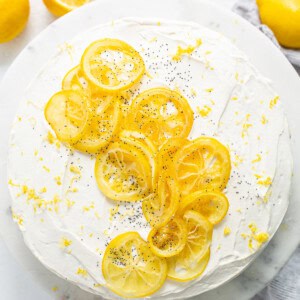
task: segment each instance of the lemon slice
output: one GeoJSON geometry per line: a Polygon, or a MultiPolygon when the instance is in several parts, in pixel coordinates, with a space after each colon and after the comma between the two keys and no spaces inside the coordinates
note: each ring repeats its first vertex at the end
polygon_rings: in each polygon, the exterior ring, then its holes
{"type": "Polygon", "coordinates": [[[106,149],[100,152],[97,158],[95,166],[95,176],[100,190],[110,199],[122,201],[137,201],[142,200],[149,195],[152,186],[151,183],[151,167],[149,162],[141,151],[137,148],[120,141],[112,144],[106,149]]]}
{"type": "Polygon", "coordinates": [[[108,287],[115,293],[124,298],[136,298],[149,296],[159,289],[164,284],[167,273],[167,265],[165,259],[154,255],[145,241],[140,236],[137,232],[127,232],[116,237],[109,243],[104,254],[102,265],[102,271],[108,287]]]}
{"type": "Polygon", "coordinates": [[[150,232],[148,236],[148,241],[151,249],[154,254],[161,257],[170,257],[175,255],[182,251],[185,246],[187,239],[187,230],[185,222],[180,218],[176,217],[171,220],[164,226],[159,228],[153,228],[150,232]]]}
{"type": "Polygon", "coordinates": [[[222,191],[226,186],[229,179],[231,168],[231,164],[229,152],[227,148],[215,139],[207,137],[200,137],[188,143],[177,152],[175,159],[176,163],[175,167],[177,171],[179,185],[183,195],[200,190],[207,191],[222,191]]]}
{"type": "Polygon", "coordinates": [[[207,264],[209,260],[209,250],[211,243],[213,227],[209,221],[199,213],[194,211],[186,211],[183,216],[183,220],[185,221],[187,228],[188,235],[186,244],[184,248],[178,255],[168,258],[167,257],[168,269],[168,277],[174,280],[181,281],[186,281],[191,280],[197,277],[204,271],[207,264]]]}
{"type": "Polygon", "coordinates": [[[151,175],[152,173],[152,177],[156,171],[156,167],[155,154],[156,151],[154,146],[150,140],[144,135],[140,133],[135,131],[134,131],[125,130],[121,131],[119,136],[120,140],[127,144],[131,145],[141,150],[147,160],[150,162],[152,170],[151,175]]]}
{"type": "Polygon", "coordinates": [[[180,149],[186,144],[188,143],[188,140],[183,138],[171,138],[166,140],[157,153],[156,158],[156,162],[157,166],[156,171],[154,175],[154,181],[157,181],[160,175],[160,172],[168,172],[172,174],[175,174],[176,172],[174,168],[174,159],[177,152],[180,149]]]}
{"type": "Polygon", "coordinates": [[[44,111],[45,117],[48,122],[56,134],[57,138],[63,142],[73,143],[77,141],[82,135],[86,126],[89,114],[88,114],[86,97],[82,94],[75,91],[68,90],[70,91],[63,91],[59,92],[52,97],[47,103],[44,111]]]}
{"type": "Polygon", "coordinates": [[[145,68],[143,60],[139,53],[132,47],[126,43],[120,40],[106,38],[108,39],[99,40],[91,44],[85,51],[81,60],[81,67],[86,78],[96,87],[105,92],[119,92],[128,89],[136,83],[144,73],[145,68]]]}
{"type": "Polygon", "coordinates": [[[178,185],[175,179],[171,175],[166,172],[162,172],[158,180],[157,184],[154,188],[154,192],[144,199],[142,206],[143,213],[146,219],[152,227],[159,227],[163,226],[168,223],[168,222],[176,212],[178,208],[179,204],[179,192],[178,185]]]}
{"type": "Polygon", "coordinates": [[[128,128],[134,130],[140,131],[149,137],[158,148],[169,138],[176,137],[186,138],[190,132],[193,124],[193,112],[187,100],[183,96],[176,92],[166,88],[160,87],[162,88],[155,88],[146,90],[140,94],[132,101],[130,113],[128,117],[128,128]]]}
{"type": "Polygon", "coordinates": [[[61,16],[85,4],[91,1],[89,0],[43,0],[44,3],[48,9],[51,13],[57,16],[61,16]]]}
{"type": "Polygon", "coordinates": [[[65,90],[74,90],[90,94],[88,83],[88,82],[83,75],[82,70],[81,72],[80,66],[77,66],[73,68],[64,76],[62,83],[62,89],[65,90]]]}
{"type": "Polygon", "coordinates": [[[168,261],[168,278],[176,281],[183,282],[189,281],[194,279],[200,276],[205,270],[209,261],[210,257],[210,249],[208,249],[204,255],[198,261],[194,261],[193,263],[189,262],[189,264],[185,264],[185,262],[183,261],[178,262],[176,256],[167,259],[168,261]]]}
{"type": "Polygon", "coordinates": [[[205,192],[199,191],[191,194],[185,197],[182,201],[178,210],[178,214],[180,215],[184,214],[185,211],[190,210],[198,212],[208,219],[211,224],[215,225],[222,221],[226,215],[229,207],[229,203],[227,197],[223,193],[219,192],[205,192]]]}
{"type": "Polygon", "coordinates": [[[77,149],[83,152],[91,153],[95,153],[101,148],[107,145],[115,136],[117,134],[121,118],[121,114],[119,102],[117,100],[107,107],[106,102],[102,108],[100,105],[97,108],[97,113],[92,114],[90,118],[83,134],[73,146],[77,149]]]}

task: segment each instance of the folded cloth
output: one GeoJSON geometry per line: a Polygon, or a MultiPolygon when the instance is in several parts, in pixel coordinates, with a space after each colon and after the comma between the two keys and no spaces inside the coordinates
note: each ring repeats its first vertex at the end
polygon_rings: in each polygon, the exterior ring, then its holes
{"type": "Polygon", "coordinates": [[[261,23],[256,2],[255,0],[238,0],[234,6],[232,10],[246,19],[260,30],[271,39],[276,46],[282,50],[282,51],[294,66],[300,75],[300,50],[294,50],[281,47],[276,39],[275,35],[269,27],[261,23]]]}
{"type": "MultiPolygon", "coordinates": [[[[265,289],[255,296],[252,300],[300,300],[300,246],[299,246],[289,261],[284,267],[265,289]]],[[[238,0],[234,6],[233,11],[245,18],[254,25],[273,41],[276,46],[281,49],[286,56],[296,69],[300,76],[300,51],[288,49],[281,47],[271,29],[265,25],[261,23],[259,16],[257,5],[255,0],[238,0]]]]}

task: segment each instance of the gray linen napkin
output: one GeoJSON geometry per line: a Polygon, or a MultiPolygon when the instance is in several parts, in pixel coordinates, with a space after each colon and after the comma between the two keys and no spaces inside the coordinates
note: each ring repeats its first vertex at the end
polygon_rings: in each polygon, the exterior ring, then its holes
{"type": "MultiPolygon", "coordinates": [[[[300,300],[300,246],[299,246],[289,261],[273,280],[265,289],[255,296],[252,300],[300,300]]],[[[254,25],[272,40],[277,47],[281,48],[282,51],[294,66],[300,76],[300,51],[287,49],[280,46],[273,33],[266,25],[261,24],[256,3],[256,0],[238,0],[234,6],[233,11],[245,18],[254,25]]]]}

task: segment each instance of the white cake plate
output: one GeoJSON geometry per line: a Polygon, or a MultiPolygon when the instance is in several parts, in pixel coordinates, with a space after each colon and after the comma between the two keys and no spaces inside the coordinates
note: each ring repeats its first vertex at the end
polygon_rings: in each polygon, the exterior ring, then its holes
{"type": "Polygon", "coordinates": [[[50,299],[91,300],[100,298],[83,291],[47,270],[31,253],[24,244],[21,233],[13,222],[10,213],[10,198],[7,187],[6,168],[8,145],[8,137],[19,100],[33,77],[53,55],[57,48],[78,34],[94,26],[124,17],[160,18],[187,21],[193,21],[222,33],[229,38],[242,50],[247,54],[253,64],[258,68],[261,73],[272,80],[274,88],[282,98],[288,118],[292,137],[292,148],[295,160],[294,175],[288,212],[280,228],[267,247],[249,268],[238,277],[216,289],[194,298],[206,300],[230,300],[234,298],[242,300],[251,298],[271,280],[285,263],[297,246],[300,240],[300,203],[299,199],[300,189],[296,182],[300,182],[300,161],[296,155],[300,152],[300,81],[296,72],[279,50],[260,32],[247,22],[238,16],[217,6],[204,1],[195,0],[99,0],[85,6],[69,14],[53,23],[26,47],[9,69],[0,87],[0,139],[0,181],[1,187],[0,216],[0,233],[11,252],[17,260],[33,278],[45,296],[43,300],[50,299]],[[50,289],[54,287],[59,289],[55,293],[50,289]]]}

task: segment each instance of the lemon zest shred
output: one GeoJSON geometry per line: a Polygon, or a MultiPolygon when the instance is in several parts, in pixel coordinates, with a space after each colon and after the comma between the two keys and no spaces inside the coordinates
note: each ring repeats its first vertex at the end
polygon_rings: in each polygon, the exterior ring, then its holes
{"type": "Polygon", "coordinates": [[[59,149],[61,145],[60,141],[49,131],[48,130],[47,136],[47,140],[50,144],[54,144],[55,145],[57,149],[59,149]]]}
{"type": "Polygon", "coordinates": [[[182,59],[182,55],[187,54],[187,55],[191,55],[194,51],[197,48],[202,44],[202,40],[201,39],[197,39],[195,45],[189,45],[185,48],[184,48],[179,45],[177,48],[176,54],[171,58],[176,61],[180,61],[182,59]]]}
{"type": "Polygon", "coordinates": [[[239,155],[235,155],[235,161],[233,161],[234,166],[237,167],[244,161],[239,155]]]}
{"type": "Polygon", "coordinates": [[[197,107],[197,110],[200,116],[204,118],[205,117],[206,117],[210,114],[212,110],[211,107],[210,107],[206,105],[204,105],[202,109],[199,107],[197,107]]]}
{"type": "Polygon", "coordinates": [[[72,243],[72,240],[68,239],[64,237],[62,237],[60,241],[60,246],[61,248],[65,248],[69,247],[72,243]]]}
{"type": "Polygon", "coordinates": [[[47,192],[47,188],[46,187],[42,187],[39,191],[39,193],[46,193],[47,192]]]}
{"type": "Polygon", "coordinates": [[[154,78],[147,69],[146,71],[145,69],[145,74],[148,78],[153,79],[154,78]]]}
{"type": "Polygon", "coordinates": [[[119,205],[116,205],[116,206],[110,209],[110,215],[109,220],[112,221],[114,216],[119,212],[119,205]]]}
{"type": "Polygon", "coordinates": [[[261,161],[261,155],[260,154],[256,154],[256,158],[252,160],[252,163],[256,163],[260,161],[261,161]]]}
{"type": "Polygon", "coordinates": [[[191,88],[191,95],[193,96],[197,96],[197,93],[195,89],[191,88]]]}
{"type": "Polygon", "coordinates": [[[66,204],[68,208],[71,208],[75,203],[76,202],[69,200],[71,199],[66,199],[66,204]]]}
{"type": "Polygon", "coordinates": [[[231,231],[231,230],[227,225],[224,229],[223,234],[224,232],[224,236],[226,236],[230,235],[231,231]]]}
{"type": "Polygon", "coordinates": [[[50,171],[50,170],[47,166],[43,165],[43,167],[42,167],[45,171],[49,173],[50,171]]]}
{"type": "Polygon", "coordinates": [[[74,165],[71,165],[70,167],[70,171],[75,174],[81,174],[81,171],[79,167],[74,165]]]}
{"type": "Polygon", "coordinates": [[[258,234],[254,236],[254,238],[260,245],[266,242],[266,240],[267,242],[269,238],[269,234],[265,232],[262,232],[258,233],[258,234]]]}
{"type": "Polygon", "coordinates": [[[272,184],[272,180],[271,177],[267,176],[269,177],[266,177],[263,181],[263,179],[257,181],[257,184],[265,186],[270,186],[272,184]]]}
{"type": "Polygon", "coordinates": [[[8,184],[15,187],[20,187],[20,185],[15,183],[14,183],[12,179],[9,179],[8,184]]]}
{"type": "Polygon", "coordinates": [[[157,41],[157,37],[154,37],[150,39],[149,42],[150,43],[156,42],[157,41]]]}
{"type": "Polygon", "coordinates": [[[61,178],[60,176],[56,176],[55,178],[54,176],[54,180],[55,180],[57,185],[62,185],[61,178]]]}
{"type": "Polygon", "coordinates": [[[271,108],[272,110],[277,103],[279,99],[279,96],[274,97],[270,102],[269,105],[270,110],[271,108]]]}
{"type": "Polygon", "coordinates": [[[268,120],[264,114],[263,114],[261,118],[261,123],[264,125],[268,123],[268,120]]]}
{"type": "Polygon", "coordinates": [[[79,275],[84,276],[82,277],[86,277],[88,274],[87,270],[84,269],[79,267],[77,270],[76,274],[79,275]]]}

